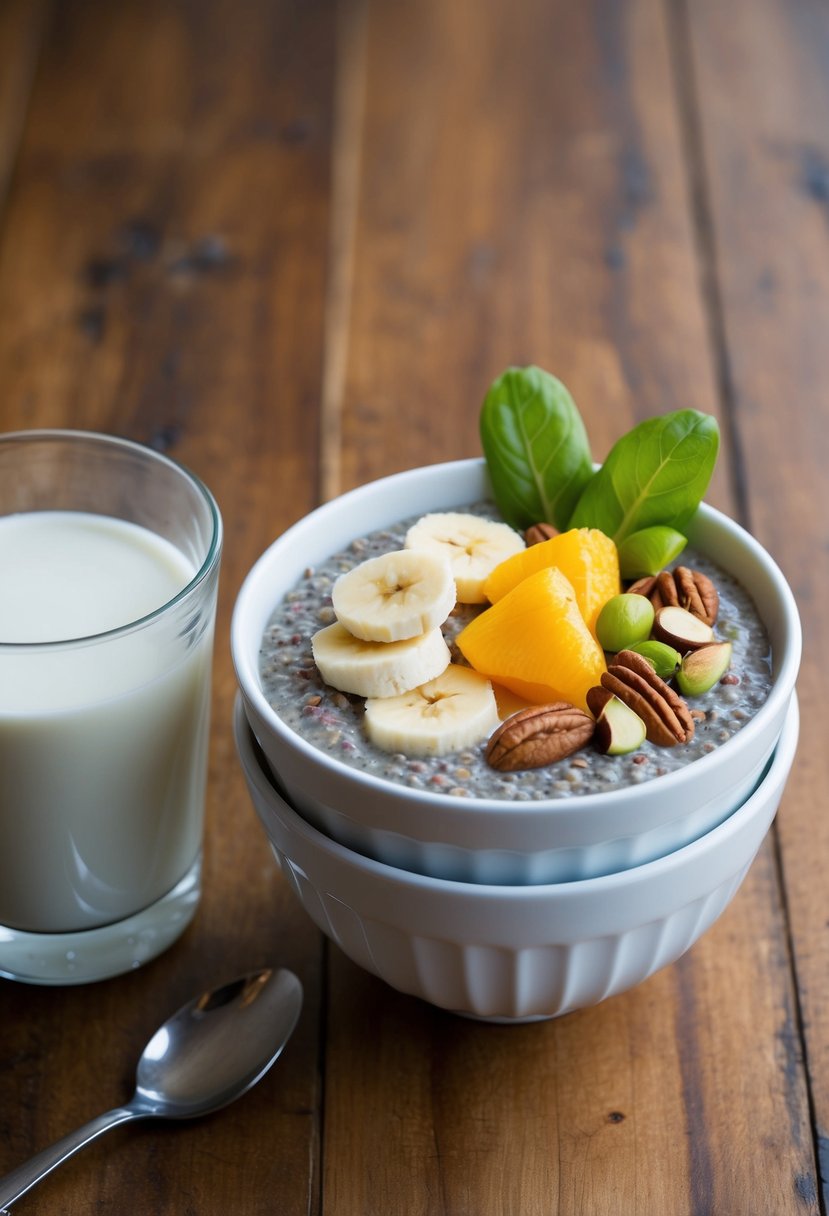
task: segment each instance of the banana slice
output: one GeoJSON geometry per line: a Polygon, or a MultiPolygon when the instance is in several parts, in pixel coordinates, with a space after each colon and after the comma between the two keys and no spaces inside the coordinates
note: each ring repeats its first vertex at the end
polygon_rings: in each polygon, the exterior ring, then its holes
{"type": "Polygon", "coordinates": [[[357,638],[386,643],[416,637],[440,625],[448,616],[456,602],[455,584],[445,555],[419,552],[404,549],[387,553],[367,560],[339,578],[332,589],[332,604],[338,620],[357,638]]]}
{"type": "Polygon", "coordinates": [[[483,603],[488,601],[483,588],[489,573],[502,561],[525,548],[524,539],[506,524],[459,512],[426,514],[409,529],[405,542],[406,549],[445,555],[449,560],[457,591],[458,601],[462,603],[483,603]]]}
{"type": "Polygon", "coordinates": [[[395,697],[440,674],[450,662],[450,653],[439,626],[417,637],[389,643],[367,641],[354,637],[339,621],[318,631],[311,639],[314,660],[325,682],[339,690],[364,697],[395,697]]]}
{"type": "Polygon", "coordinates": [[[436,678],[400,696],[368,699],[365,708],[365,726],[370,739],[379,747],[388,752],[399,752],[409,756],[442,755],[471,746],[488,737],[500,721],[492,686],[486,678],[470,668],[452,664],[436,678]]]}

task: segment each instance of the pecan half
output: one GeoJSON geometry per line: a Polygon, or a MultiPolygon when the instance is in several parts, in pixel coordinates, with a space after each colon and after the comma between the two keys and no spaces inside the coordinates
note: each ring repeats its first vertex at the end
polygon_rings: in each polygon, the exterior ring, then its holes
{"type": "Polygon", "coordinates": [[[652,601],[655,610],[665,606],[680,606],[711,626],[716,622],[719,608],[719,597],[715,585],[707,575],[684,566],[680,566],[672,571],[665,570],[654,576],[647,576],[638,580],[628,588],[628,592],[644,595],[652,601]]]}
{"type": "Polygon", "coordinates": [[[557,529],[553,526],[545,522],[541,522],[533,525],[526,530],[524,538],[525,542],[528,547],[533,545],[553,538],[557,533],[557,529]]]}
{"type": "Polygon", "coordinates": [[[489,764],[500,771],[508,771],[544,767],[568,756],[586,744],[592,737],[595,727],[592,717],[584,711],[567,702],[556,702],[550,704],[530,707],[511,715],[494,731],[488,742],[485,755],[489,764]]]}
{"type": "Polygon", "coordinates": [[[634,652],[625,650],[616,655],[613,662],[601,678],[601,685],[621,699],[645,721],[648,741],[659,746],[671,746],[689,741],[693,737],[695,725],[685,701],[664,681],[658,676],[649,662],[634,652]]]}

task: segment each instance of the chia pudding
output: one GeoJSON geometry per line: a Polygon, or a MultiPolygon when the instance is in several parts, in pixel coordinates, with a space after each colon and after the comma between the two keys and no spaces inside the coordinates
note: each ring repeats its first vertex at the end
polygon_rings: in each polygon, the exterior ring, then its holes
{"type": "MultiPolygon", "coordinates": [[[[709,576],[719,592],[720,606],[715,630],[717,639],[733,643],[731,665],[723,679],[704,695],[686,699],[696,725],[691,741],[666,749],[646,742],[636,751],[619,757],[601,753],[591,745],[545,768],[500,773],[483,758],[486,741],[448,756],[415,758],[383,751],[368,741],[363,724],[364,699],[332,688],[322,680],[312,657],[311,637],[335,619],[330,593],[337,578],[367,559],[403,547],[407,531],[419,516],[353,541],[317,567],[308,569],[273,611],[262,638],[259,666],[264,695],[283,722],[309,743],[354,768],[418,790],[457,796],[523,801],[572,798],[640,783],[679,769],[720,746],[745,725],[765,701],[771,688],[771,652],[769,638],[751,598],[735,579],[700,552],[686,547],[680,561],[709,576]]],[[[442,628],[454,663],[466,663],[454,641],[460,630],[486,606],[457,604],[442,628]]],[[[491,503],[478,503],[458,509],[497,520],[497,512],[491,503]]]]}

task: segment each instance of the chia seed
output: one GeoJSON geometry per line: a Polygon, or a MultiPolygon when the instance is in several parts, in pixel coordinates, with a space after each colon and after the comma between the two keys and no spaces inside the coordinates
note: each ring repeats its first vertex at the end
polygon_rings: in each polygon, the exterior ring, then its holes
{"type": "MultiPolygon", "coordinates": [[[[771,687],[771,656],[769,638],[750,596],[733,577],[699,552],[689,548],[682,553],[681,562],[710,576],[721,597],[716,633],[733,644],[731,668],[721,681],[703,696],[688,700],[697,729],[690,743],[666,749],[645,742],[638,751],[626,756],[605,756],[589,745],[573,756],[541,769],[504,774],[492,769],[484,759],[485,743],[449,757],[409,757],[382,752],[368,740],[363,725],[363,698],[340,692],[325,684],[313,662],[311,636],[333,617],[330,592],[336,577],[369,558],[403,546],[405,535],[417,516],[357,540],[316,567],[306,569],[297,584],[274,609],[264,633],[260,653],[260,677],[267,700],[286,725],[304,739],[353,768],[411,788],[462,797],[482,797],[514,801],[555,798],[564,799],[615,789],[675,771],[717,748],[746,724],[766,699],[771,687]]],[[[456,635],[482,607],[458,604],[442,627],[454,662],[465,662],[455,644],[456,635]]],[[[493,504],[479,503],[459,509],[495,518],[493,504]]]]}

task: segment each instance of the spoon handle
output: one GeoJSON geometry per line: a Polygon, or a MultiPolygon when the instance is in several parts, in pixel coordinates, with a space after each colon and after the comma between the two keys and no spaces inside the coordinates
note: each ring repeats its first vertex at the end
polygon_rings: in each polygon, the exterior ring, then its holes
{"type": "Polygon", "coordinates": [[[103,1133],[123,1123],[147,1116],[149,1112],[126,1105],[109,1111],[94,1118],[76,1130],[63,1137],[0,1179],[0,1214],[59,1165],[103,1133]]]}

